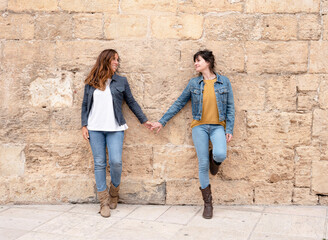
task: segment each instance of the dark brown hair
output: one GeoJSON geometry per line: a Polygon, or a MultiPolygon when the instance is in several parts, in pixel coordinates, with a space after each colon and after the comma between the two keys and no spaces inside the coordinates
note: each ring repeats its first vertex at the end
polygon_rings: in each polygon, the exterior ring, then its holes
{"type": "Polygon", "coordinates": [[[114,72],[111,67],[111,61],[116,57],[114,56],[118,53],[114,50],[112,49],[107,49],[102,51],[98,57],[96,62],[89,74],[85,80],[85,84],[87,84],[101,90],[105,90],[105,82],[114,75],[114,72]]]}
{"type": "Polygon", "coordinates": [[[212,52],[212,51],[206,49],[204,50],[196,52],[193,57],[194,63],[198,57],[199,56],[201,56],[205,61],[209,63],[209,67],[210,71],[214,73],[215,71],[215,58],[212,52]]]}

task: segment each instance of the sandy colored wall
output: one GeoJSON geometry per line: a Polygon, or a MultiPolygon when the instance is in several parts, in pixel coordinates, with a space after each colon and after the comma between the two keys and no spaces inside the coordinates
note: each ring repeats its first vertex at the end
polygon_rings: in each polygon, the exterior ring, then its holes
{"type": "MultiPolygon", "coordinates": [[[[217,176],[211,178],[215,204],[328,204],[328,184],[328,120],[328,0],[277,1],[273,0],[163,0],[159,1],[145,0],[0,0],[0,196],[0,203],[19,202],[43,203],[68,202],[96,202],[92,158],[88,145],[82,138],[80,130],[80,111],[84,85],[83,81],[100,51],[106,48],[116,48],[121,58],[120,73],[128,78],[134,95],[151,121],[158,120],[184,89],[189,79],[195,75],[192,59],[193,54],[200,49],[208,48],[214,51],[217,63],[217,69],[230,78],[234,92],[236,108],[234,139],[229,145],[228,156],[217,176]]],[[[121,196],[122,201],[132,203],[177,204],[198,204],[202,201],[199,189],[197,160],[191,137],[191,106],[189,102],[186,107],[171,120],[159,135],[155,136],[142,126],[128,108],[124,105],[124,112],[129,128],[126,132],[124,145],[121,196]]]]}

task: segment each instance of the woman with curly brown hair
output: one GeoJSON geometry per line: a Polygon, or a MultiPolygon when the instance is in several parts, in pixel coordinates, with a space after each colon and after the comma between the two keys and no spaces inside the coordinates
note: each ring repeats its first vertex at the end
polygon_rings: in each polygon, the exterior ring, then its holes
{"type": "Polygon", "coordinates": [[[110,209],[115,209],[117,205],[119,188],[121,179],[122,167],[122,152],[124,132],[128,127],[122,113],[122,104],[124,99],[132,111],[143,125],[149,129],[152,125],[149,121],[132,95],[127,79],[116,74],[119,64],[119,57],[117,52],[112,49],[106,49],[100,53],[94,66],[85,80],[85,85],[81,116],[82,124],[82,132],[84,139],[89,140],[94,160],[94,170],[98,196],[100,203],[100,213],[102,217],[110,217],[110,209]],[[106,182],[106,146],[108,151],[111,181],[109,191],[106,182]]]}

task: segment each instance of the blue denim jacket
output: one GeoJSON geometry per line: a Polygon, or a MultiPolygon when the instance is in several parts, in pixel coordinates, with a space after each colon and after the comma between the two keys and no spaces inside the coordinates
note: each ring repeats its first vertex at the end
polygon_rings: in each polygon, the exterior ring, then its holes
{"type": "MultiPolygon", "coordinates": [[[[123,100],[125,100],[127,104],[132,111],[136,116],[141,123],[147,122],[147,118],[134,98],[132,94],[126,77],[123,77],[115,74],[112,76],[112,80],[110,84],[110,88],[113,100],[114,114],[117,121],[120,126],[126,123],[126,122],[123,116],[122,109],[123,100]]],[[[85,86],[81,112],[81,123],[82,127],[88,125],[88,117],[92,106],[93,100],[93,95],[95,88],[87,84],[85,86]]]]}
{"type": "MultiPolygon", "coordinates": [[[[203,97],[204,85],[203,76],[198,76],[190,80],[187,86],[179,97],[167,111],[159,121],[163,126],[185,106],[187,102],[191,99],[192,105],[192,111],[193,119],[197,120],[201,120],[202,115],[203,97]]],[[[228,78],[224,76],[218,75],[216,72],[217,80],[214,85],[217,106],[219,111],[219,117],[220,121],[226,121],[226,133],[233,134],[234,123],[235,117],[235,111],[233,95],[231,84],[228,78]]]]}

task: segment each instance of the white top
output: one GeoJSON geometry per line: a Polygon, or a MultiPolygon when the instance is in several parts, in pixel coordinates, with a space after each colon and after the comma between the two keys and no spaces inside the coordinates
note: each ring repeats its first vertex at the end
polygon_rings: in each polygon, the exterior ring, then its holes
{"type": "Polygon", "coordinates": [[[87,126],[88,130],[97,131],[120,131],[128,129],[127,124],[119,126],[119,125],[115,118],[114,112],[112,95],[109,86],[111,79],[106,82],[106,87],[104,91],[96,89],[93,94],[93,101],[91,109],[88,118],[88,124],[87,126]]]}

